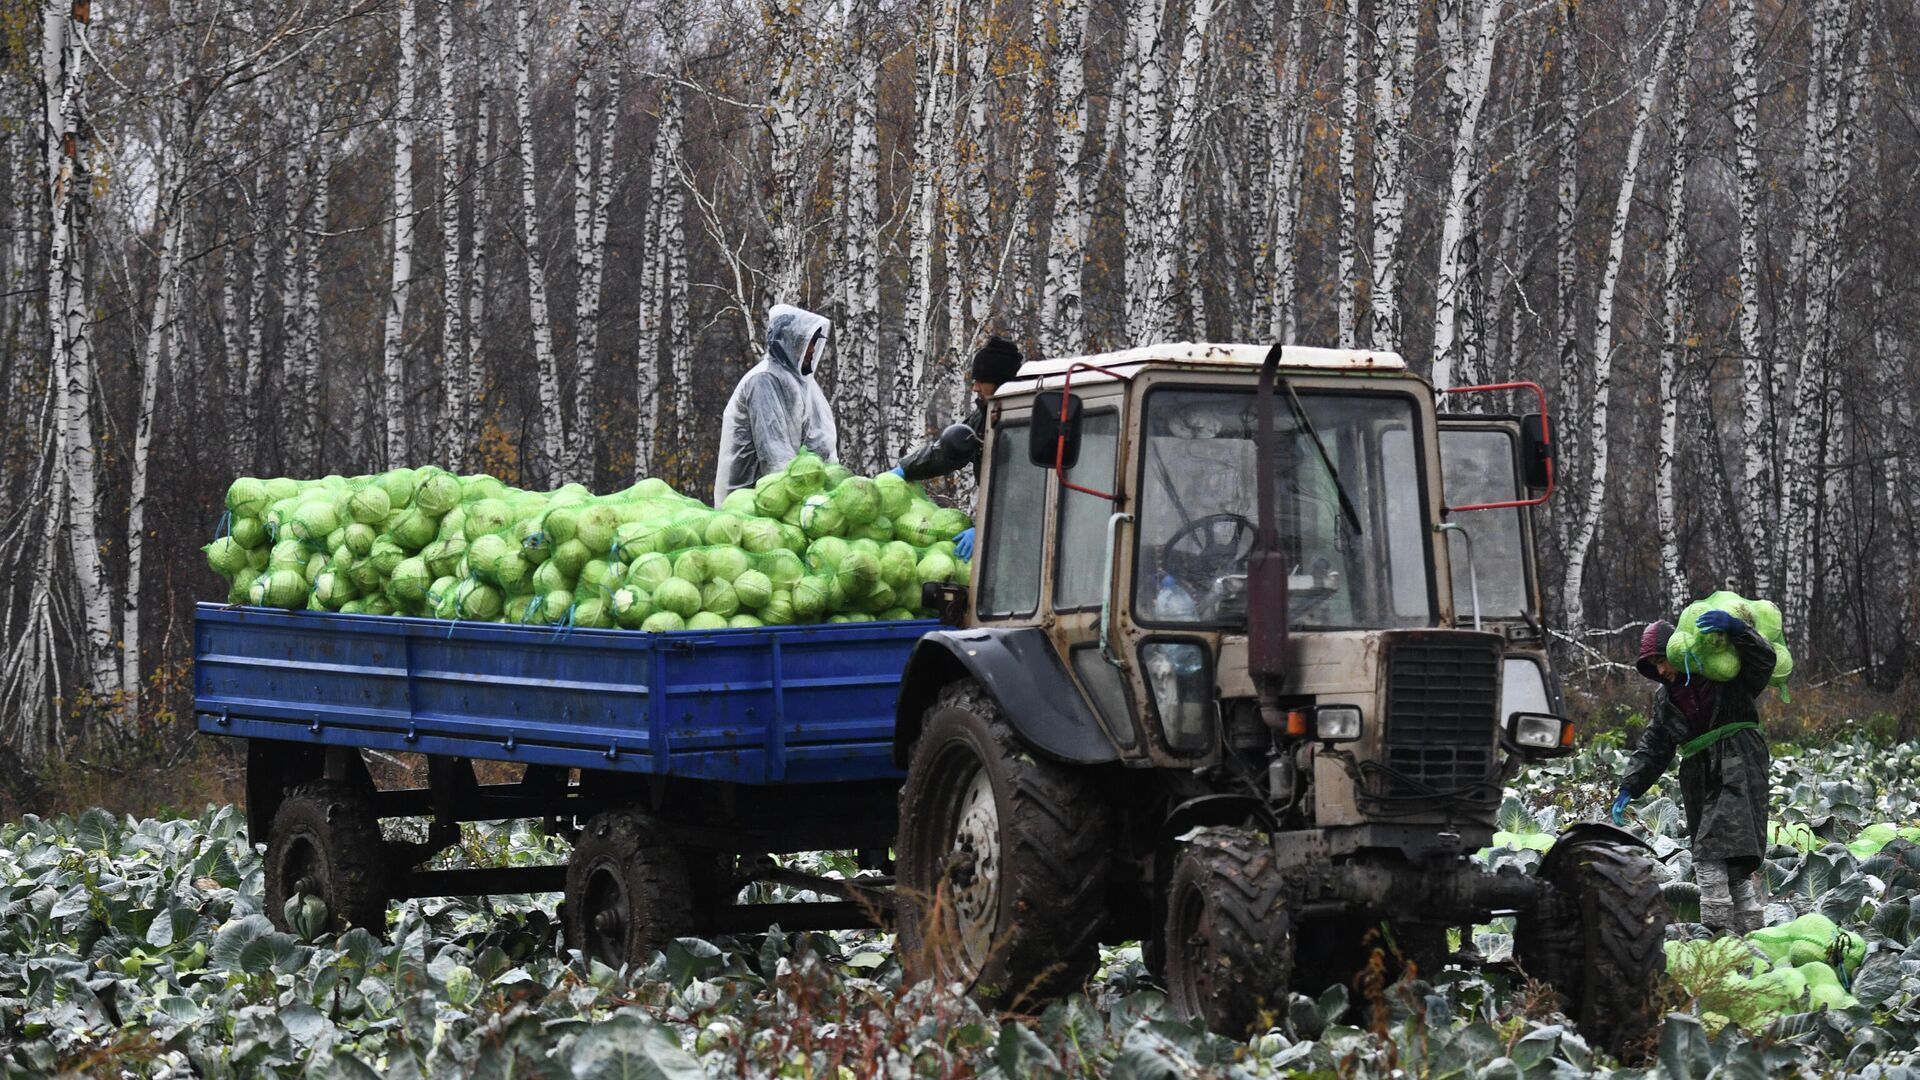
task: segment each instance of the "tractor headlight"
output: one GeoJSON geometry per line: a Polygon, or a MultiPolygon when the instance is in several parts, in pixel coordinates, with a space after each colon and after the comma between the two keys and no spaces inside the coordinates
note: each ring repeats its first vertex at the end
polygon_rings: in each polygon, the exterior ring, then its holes
{"type": "Polygon", "coordinates": [[[1205,646],[1199,643],[1162,641],[1143,644],[1140,652],[1143,670],[1159,721],[1170,746],[1184,751],[1203,752],[1210,746],[1214,699],[1208,652],[1205,646]]]}
{"type": "Polygon", "coordinates": [[[1362,732],[1362,711],[1358,705],[1321,705],[1315,709],[1315,734],[1318,739],[1329,742],[1345,742],[1359,739],[1362,732]]]}
{"type": "Polygon", "coordinates": [[[1522,751],[1536,753],[1559,753],[1571,750],[1574,730],[1571,722],[1550,713],[1516,712],[1510,715],[1507,722],[1507,737],[1512,746],[1522,751]]]}

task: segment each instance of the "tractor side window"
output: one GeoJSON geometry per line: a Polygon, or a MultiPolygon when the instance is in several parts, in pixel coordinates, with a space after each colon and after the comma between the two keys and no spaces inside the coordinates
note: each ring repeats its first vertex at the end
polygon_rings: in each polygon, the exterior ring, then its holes
{"type": "Polygon", "coordinates": [[[1034,612],[1038,606],[1045,523],[1045,488],[1049,471],[1028,462],[1029,424],[1023,420],[1017,423],[1003,422],[995,425],[993,452],[988,475],[989,499],[981,540],[984,548],[984,577],[977,603],[977,613],[984,617],[1024,615],[1034,612]]]}
{"type": "MultiPolygon", "coordinates": [[[[1060,491],[1060,520],[1058,550],[1074,557],[1057,559],[1053,606],[1056,612],[1096,607],[1103,597],[1107,564],[1107,524],[1114,507],[1108,500],[1062,487],[1060,491]]],[[[1080,457],[1067,475],[1070,482],[1099,491],[1111,491],[1115,483],[1115,462],[1118,439],[1118,413],[1086,414],[1083,420],[1080,457]]]]}
{"type": "MultiPolygon", "coordinates": [[[[1528,572],[1521,508],[1461,512],[1452,516],[1471,536],[1471,574],[1466,543],[1449,543],[1454,609],[1463,620],[1471,619],[1476,585],[1481,616],[1488,618],[1513,618],[1530,612],[1528,572]]],[[[1516,472],[1513,436],[1502,430],[1452,430],[1443,432],[1441,442],[1445,498],[1450,505],[1458,506],[1515,500],[1524,496],[1516,472]]]]}

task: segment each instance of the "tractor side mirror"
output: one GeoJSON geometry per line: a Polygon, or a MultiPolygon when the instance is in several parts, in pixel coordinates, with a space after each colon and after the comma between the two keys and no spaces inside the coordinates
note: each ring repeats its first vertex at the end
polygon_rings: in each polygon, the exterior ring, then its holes
{"type": "Polygon", "coordinates": [[[1082,403],[1077,396],[1057,391],[1036,394],[1031,417],[1029,459],[1031,464],[1047,468],[1071,469],[1077,464],[1081,435],[1082,403]]]}
{"type": "Polygon", "coordinates": [[[1550,487],[1553,456],[1553,448],[1547,437],[1543,417],[1538,413],[1530,413],[1521,418],[1522,445],[1521,450],[1521,463],[1523,479],[1529,489],[1542,490],[1550,487]]]}

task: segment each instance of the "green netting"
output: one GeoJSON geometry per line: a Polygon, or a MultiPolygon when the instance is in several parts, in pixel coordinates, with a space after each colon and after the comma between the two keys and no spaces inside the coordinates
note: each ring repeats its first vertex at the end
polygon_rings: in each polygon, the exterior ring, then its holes
{"type": "Polygon", "coordinates": [[[1793,657],[1785,642],[1781,614],[1776,605],[1764,600],[1750,600],[1724,589],[1687,605],[1682,612],[1667,646],[1667,657],[1686,677],[1701,676],[1716,682],[1730,681],[1740,674],[1740,660],[1726,634],[1702,631],[1697,623],[1700,616],[1711,610],[1724,611],[1752,625],[1774,648],[1775,662],[1769,683],[1780,690],[1783,700],[1789,699],[1786,684],[1793,670],[1793,657]]]}

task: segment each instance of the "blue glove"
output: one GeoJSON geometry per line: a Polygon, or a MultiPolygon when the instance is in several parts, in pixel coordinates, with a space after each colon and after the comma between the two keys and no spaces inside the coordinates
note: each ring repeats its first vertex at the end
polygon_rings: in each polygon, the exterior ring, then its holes
{"type": "Polygon", "coordinates": [[[1632,797],[1627,790],[1622,789],[1611,805],[1611,817],[1614,824],[1620,826],[1625,826],[1624,812],[1632,797]]]}
{"type": "Polygon", "coordinates": [[[970,560],[973,551],[975,538],[975,531],[974,527],[969,527],[956,536],[954,542],[955,555],[961,559],[970,560]]]}
{"type": "Polygon", "coordinates": [[[1745,622],[1727,612],[1719,610],[1710,610],[1701,614],[1695,623],[1702,632],[1729,632],[1747,627],[1745,622]]]}
{"type": "Polygon", "coordinates": [[[891,474],[904,479],[904,472],[903,467],[897,466],[888,471],[891,474]]]}

